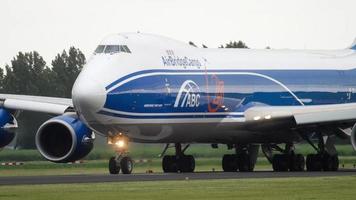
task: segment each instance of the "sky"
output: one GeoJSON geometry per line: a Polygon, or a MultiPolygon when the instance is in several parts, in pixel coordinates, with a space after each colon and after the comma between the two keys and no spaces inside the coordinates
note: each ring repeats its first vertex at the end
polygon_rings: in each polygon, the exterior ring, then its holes
{"type": "Polygon", "coordinates": [[[232,40],[242,40],[251,48],[264,48],[268,46],[277,49],[343,49],[351,45],[356,36],[356,0],[217,0],[213,1],[207,0],[0,0],[0,67],[10,64],[13,57],[20,51],[38,51],[44,58],[48,65],[57,53],[72,46],[80,48],[88,58],[97,45],[106,35],[123,32],[142,32],[162,35],[186,42],[191,41],[198,45],[204,44],[209,47],[215,48],[232,40]]]}

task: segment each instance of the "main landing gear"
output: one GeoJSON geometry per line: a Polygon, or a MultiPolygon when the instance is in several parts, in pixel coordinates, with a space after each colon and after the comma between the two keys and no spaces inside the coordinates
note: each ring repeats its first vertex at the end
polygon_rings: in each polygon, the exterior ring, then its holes
{"type": "Polygon", "coordinates": [[[305,159],[303,155],[301,154],[295,154],[294,149],[294,145],[292,144],[286,144],[286,145],[285,149],[280,148],[279,146],[275,145],[270,148],[272,148],[282,153],[280,154],[276,154],[271,157],[266,156],[268,160],[272,163],[272,167],[274,171],[304,171],[305,167],[305,159]]]}
{"type": "Polygon", "coordinates": [[[255,147],[251,148],[246,147],[248,146],[237,147],[237,145],[235,145],[236,154],[226,154],[223,156],[222,163],[222,167],[224,172],[234,172],[238,171],[243,172],[250,172],[254,170],[255,165],[259,147],[257,145],[257,152],[255,147]],[[254,149],[254,151],[251,150],[254,149]]]}
{"type": "Polygon", "coordinates": [[[117,155],[110,158],[109,163],[109,170],[110,174],[119,174],[121,170],[122,174],[131,174],[134,166],[133,161],[127,154],[128,153],[127,148],[128,150],[128,139],[122,135],[118,135],[120,136],[110,138],[108,139],[108,143],[112,145],[113,145],[114,148],[117,154],[117,155]]]}
{"type": "Polygon", "coordinates": [[[323,152],[325,153],[309,154],[307,157],[307,170],[310,171],[337,171],[338,169],[339,164],[339,160],[337,155],[330,155],[329,153],[323,152]]]}
{"type": "Polygon", "coordinates": [[[271,163],[274,171],[304,171],[306,166],[306,171],[337,171],[339,167],[339,161],[338,157],[333,141],[330,136],[325,136],[326,141],[320,132],[318,135],[318,143],[317,147],[308,137],[302,137],[316,150],[317,154],[311,154],[307,155],[306,160],[302,154],[295,154],[293,144],[286,144],[285,150],[281,148],[277,145],[262,145],[262,150],[266,157],[271,163]],[[272,154],[273,151],[279,151],[279,154],[272,154]]]}
{"type": "Polygon", "coordinates": [[[305,139],[309,142],[308,143],[318,152],[315,154],[311,154],[307,155],[306,165],[308,171],[337,171],[339,167],[339,160],[334,144],[333,138],[329,136],[325,136],[324,138],[320,132],[318,135],[318,146],[315,146],[313,142],[308,138],[305,139]]]}
{"type": "MultiPolygon", "coordinates": [[[[193,156],[191,155],[185,155],[184,152],[189,146],[188,144],[182,151],[182,147],[180,143],[176,143],[175,146],[175,155],[165,155],[162,160],[162,166],[163,172],[167,173],[171,173],[184,172],[182,173],[194,172],[195,166],[195,160],[193,156]]],[[[163,155],[169,147],[169,144],[167,144],[165,149],[164,150],[163,155]]]]}

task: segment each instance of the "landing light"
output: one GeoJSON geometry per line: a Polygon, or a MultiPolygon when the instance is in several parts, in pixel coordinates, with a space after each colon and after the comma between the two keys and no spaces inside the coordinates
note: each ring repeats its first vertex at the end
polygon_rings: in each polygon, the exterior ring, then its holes
{"type": "Polygon", "coordinates": [[[116,149],[120,150],[124,150],[127,149],[129,140],[127,140],[129,139],[121,134],[118,134],[120,135],[109,137],[108,138],[108,144],[113,145],[116,149]]]}
{"type": "Polygon", "coordinates": [[[271,115],[267,115],[266,114],[265,119],[269,120],[267,119],[271,119],[271,115]]]}
{"type": "Polygon", "coordinates": [[[261,119],[261,117],[259,116],[255,116],[253,119],[256,121],[261,119]]]}
{"type": "Polygon", "coordinates": [[[119,148],[124,148],[126,145],[124,141],[125,140],[120,140],[116,142],[115,145],[119,148]]]}

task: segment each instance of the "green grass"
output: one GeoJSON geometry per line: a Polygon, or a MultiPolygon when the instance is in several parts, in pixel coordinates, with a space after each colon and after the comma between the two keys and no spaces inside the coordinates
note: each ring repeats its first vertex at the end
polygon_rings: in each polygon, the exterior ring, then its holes
{"type": "Polygon", "coordinates": [[[353,186],[356,186],[356,176],[349,177],[334,177],[312,178],[288,178],[254,179],[222,180],[213,180],[197,181],[193,180],[171,181],[143,182],[107,183],[93,184],[72,184],[48,185],[0,186],[0,200],[45,200],[49,199],[54,200],[60,199],[73,200],[81,199],[90,200],[94,200],[103,199],[108,200],[115,199],[123,199],[127,200],[134,199],[156,200],[165,199],[173,200],[192,199],[196,200],[203,199],[222,199],[226,200],[231,199],[247,199],[251,200],[258,199],[272,200],[279,199],[297,199],[295,200],[321,199],[325,200],[332,199],[343,199],[341,200],[355,199],[356,193],[353,186]]]}

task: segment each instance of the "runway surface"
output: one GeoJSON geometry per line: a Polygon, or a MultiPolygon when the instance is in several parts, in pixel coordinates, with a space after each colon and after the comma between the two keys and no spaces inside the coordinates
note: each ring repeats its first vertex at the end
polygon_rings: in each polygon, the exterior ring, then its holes
{"type": "Polygon", "coordinates": [[[24,176],[4,177],[0,177],[0,185],[15,185],[38,184],[57,184],[80,183],[92,183],[115,182],[123,182],[146,181],[180,180],[201,180],[224,179],[236,179],[259,178],[274,178],[297,177],[316,177],[339,176],[356,176],[356,170],[350,170],[341,170],[337,172],[277,172],[267,171],[245,172],[208,172],[186,173],[169,173],[165,174],[161,173],[144,174],[118,175],[66,175],[40,176],[24,176]]]}

